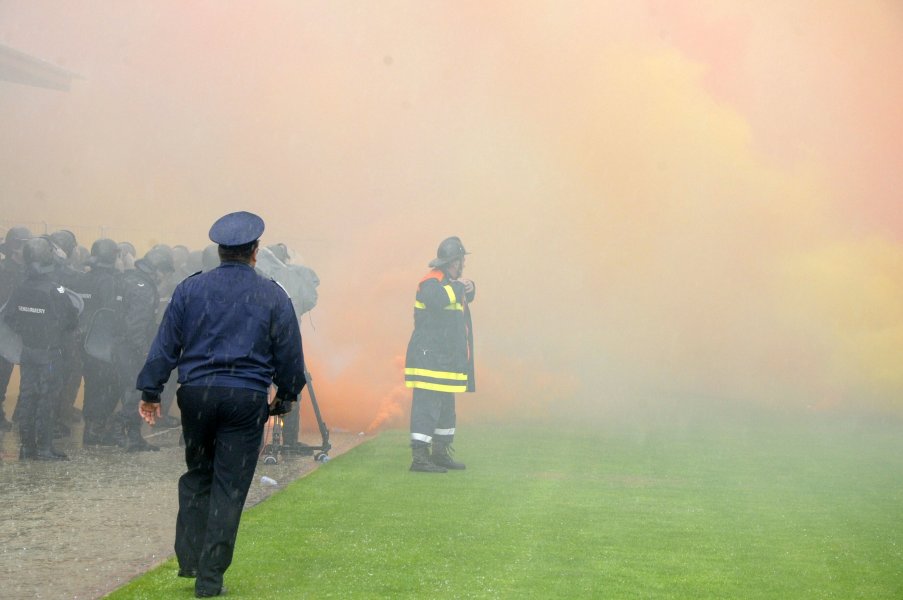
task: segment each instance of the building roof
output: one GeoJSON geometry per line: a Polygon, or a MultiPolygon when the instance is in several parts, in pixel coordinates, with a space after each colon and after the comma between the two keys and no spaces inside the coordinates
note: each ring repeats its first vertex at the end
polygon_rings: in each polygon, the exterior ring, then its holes
{"type": "Polygon", "coordinates": [[[0,44],[0,80],[32,86],[65,91],[69,90],[73,78],[81,78],[78,74],[41,59],[32,56],[7,46],[0,44]]]}

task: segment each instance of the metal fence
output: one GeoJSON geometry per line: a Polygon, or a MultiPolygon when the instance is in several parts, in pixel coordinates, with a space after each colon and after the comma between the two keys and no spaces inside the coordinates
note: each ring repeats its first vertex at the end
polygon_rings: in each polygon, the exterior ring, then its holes
{"type": "Polygon", "coordinates": [[[118,242],[129,241],[140,251],[148,249],[158,243],[164,243],[172,245],[181,244],[198,249],[203,248],[209,241],[198,239],[198,231],[178,231],[168,227],[164,236],[159,230],[104,224],[84,225],[46,221],[29,221],[6,219],[0,219],[0,242],[5,237],[6,231],[15,226],[24,226],[35,235],[46,235],[62,229],[71,231],[76,237],[80,245],[90,248],[91,244],[96,240],[102,238],[110,238],[118,242]]]}

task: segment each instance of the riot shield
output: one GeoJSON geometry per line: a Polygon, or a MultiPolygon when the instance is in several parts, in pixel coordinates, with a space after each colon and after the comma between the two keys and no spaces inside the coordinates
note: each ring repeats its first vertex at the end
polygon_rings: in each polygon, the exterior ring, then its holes
{"type": "Polygon", "coordinates": [[[110,308],[101,308],[96,311],[91,320],[87,334],[85,337],[84,346],[86,353],[94,358],[108,363],[112,363],[114,325],[115,321],[115,311],[110,308]]]}
{"type": "Polygon", "coordinates": [[[21,337],[11,329],[8,326],[2,316],[4,311],[5,305],[0,310],[0,356],[14,364],[19,364],[21,359],[22,344],[21,337]]]}
{"type": "Polygon", "coordinates": [[[280,261],[268,248],[262,247],[258,251],[256,268],[263,274],[275,280],[285,289],[292,301],[293,306],[298,317],[312,309],[316,305],[318,297],[317,287],[320,283],[315,271],[302,265],[287,265],[280,261]]]}

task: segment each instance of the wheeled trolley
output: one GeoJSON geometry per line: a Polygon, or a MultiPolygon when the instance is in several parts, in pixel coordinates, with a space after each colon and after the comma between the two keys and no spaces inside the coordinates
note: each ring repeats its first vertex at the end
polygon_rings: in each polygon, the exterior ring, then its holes
{"type": "Polygon", "coordinates": [[[318,404],[311,375],[304,363],[304,372],[307,383],[306,388],[317,423],[321,439],[321,445],[317,446],[309,445],[299,441],[300,425],[300,406],[303,396],[299,397],[297,409],[287,414],[270,417],[271,434],[269,443],[264,444],[262,454],[263,464],[278,464],[280,456],[312,456],[316,462],[327,462],[329,458],[328,453],[331,448],[328,428],[322,417],[318,404]]]}

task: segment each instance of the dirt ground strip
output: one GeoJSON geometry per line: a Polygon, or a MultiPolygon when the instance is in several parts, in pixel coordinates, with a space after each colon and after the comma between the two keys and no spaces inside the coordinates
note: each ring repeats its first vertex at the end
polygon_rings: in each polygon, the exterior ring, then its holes
{"type": "MultiPolygon", "coordinates": [[[[50,463],[18,460],[18,434],[0,432],[0,504],[3,508],[0,523],[0,597],[9,600],[44,598],[97,599],[172,555],[177,504],[177,481],[184,469],[183,449],[179,445],[179,428],[150,432],[148,438],[162,449],[158,452],[127,454],[116,448],[81,448],[81,426],[74,426],[72,436],[58,441],[58,446],[71,456],[70,462],[50,463]]],[[[246,505],[252,506],[320,465],[309,456],[289,456],[274,465],[259,463],[246,505]],[[260,481],[263,475],[274,480],[277,486],[260,481]]],[[[338,456],[367,438],[360,434],[332,432],[330,457],[338,456]]],[[[302,442],[320,445],[319,434],[301,435],[302,442]]]]}

